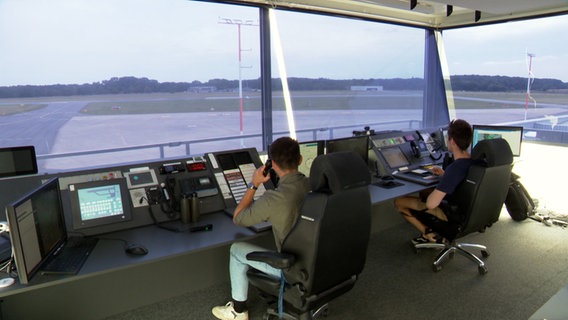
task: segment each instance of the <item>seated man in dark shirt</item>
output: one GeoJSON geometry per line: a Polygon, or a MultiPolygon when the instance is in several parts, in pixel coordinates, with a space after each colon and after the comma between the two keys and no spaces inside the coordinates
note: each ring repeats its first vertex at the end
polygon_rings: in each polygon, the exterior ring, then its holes
{"type": "Polygon", "coordinates": [[[449,123],[448,132],[448,137],[446,143],[449,152],[453,153],[454,161],[444,170],[438,167],[431,168],[433,174],[440,176],[440,181],[434,189],[429,191],[425,200],[419,197],[407,196],[397,198],[394,202],[395,209],[401,213],[402,217],[418,230],[422,233],[411,241],[415,244],[417,243],[434,242],[443,242],[443,237],[431,229],[423,223],[425,214],[430,214],[443,221],[448,221],[448,217],[446,212],[440,208],[442,200],[453,193],[457,187],[466,177],[472,162],[468,149],[471,143],[473,135],[472,128],[469,123],[463,120],[457,119],[449,123]]]}

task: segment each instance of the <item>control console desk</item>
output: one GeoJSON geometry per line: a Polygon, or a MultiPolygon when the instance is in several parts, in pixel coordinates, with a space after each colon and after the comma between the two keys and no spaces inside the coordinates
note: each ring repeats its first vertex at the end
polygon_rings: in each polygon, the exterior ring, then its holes
{"type": "MultiPolygon", "coordinates": [[[[141,169],[133,170],[129,166],[58,175],[63,186],[62,195],[68,231],[99,238],[98,243],[77,275],[50,275],[36,274],[26,286],[17,282],[9,287],[0,288],[1,308],[0,316],[5,319],[63,318],[78,319],[98,319],[208,287],[228,281],[229,245],[236,241],[251,241],[266,247],[274,246],[271,232],[256,233],[248,228],[235,226],[222,209],[236,205],[236,198],[250,174],[252,162],[256,168],[262,164],[252,149],[248,155],[241,150],[228,158],[225,153],[214,153],[201,157],[165,163],[151,163],[141,169]],[[103,225],[98,228],[74,229],[72,207],[69,203],[70,194],[67,186],[109,175],[119,175],[130,181],[128,203],[132,205],[132,219],[118,224],[103,225]],[[174,232],[160,228],[155,223],[167,226],[181,224],[179,217],[173,220],[161,212],[159,203],[167,191],[179,200],[188,192],[196,194],[201,204],[201,216],[198,221],[185,224],[183,230],[188,230],[193,226],[212,224],[212,230],[199,232],[174,232]],[[125,252],[125,242],[142,244],[149,250],[146,255],[130,255],[125,252]],[[151,221],[148,212],[152,208],[156,214],[156,221],[151,221]]],[[[400,196],[421,191],[428,186],[401,180],[401,186],[385,188],[374,185],[369,186],[372,204],[379,205],[400,196]]],[[[33,176],[7,182],[16,190],[39,184],[50,176],[33,176]]]]}
{"type": "Polygon", "coordinates": [[[26,285],[22,285],[17,282],[9,287],[0,289],[1,307],[1,319],[38,319],[42,318],[75,319],[98,319],[197,290],[228,280],[228,246],[235,241],[252,241],[268,247],[274,243],[271,232],[256,233],[247,228],[235,226],[223,212],[205,215],[196,225],[213,224],[213,230],[198,232],[173,232],[153,226],[148,226],[100,235],[97,245],[77,275],[46,275],[38,274],[26,285]],[[123,240],[143,244],[148,250],[148,254],[141,256],[126,254],[123,240]]]}
{"type": "Polygon", "coordinates": [[[376,172],[377,176],[384,177],[393,177],[399,180],[409,181],[413,183],[429,186],[435,185],[438,181],[438,177],[432,174],[429,170],[433,165],[442,165],[444,155],[443,148],[443,136],[441,130],[433,129],[434,130],[389,132],[380,133],[370,136],[369,167],[376,172]]]}

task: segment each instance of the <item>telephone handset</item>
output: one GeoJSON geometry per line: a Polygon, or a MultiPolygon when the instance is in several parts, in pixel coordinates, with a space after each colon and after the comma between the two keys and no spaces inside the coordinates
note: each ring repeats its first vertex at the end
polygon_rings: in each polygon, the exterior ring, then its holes
{"type": "Polygon", "coordinates": [[[423,142],[424,141],[420,141],[417,143],[413,140],[414,141],[410,141],[410,145],[412,153],[415,158],[420,158],[422,157],[422,153],[426,147],[423,142]]]}
{"type": "Polygon", "coordinates": [[[277,187],[279,179],[278,175],[275,173],[272,167],[272,161],[273,160],[269,159],[265,162],[265,166],[263,171],[263,175],[265,176],[270,175],[270,180],[275,188],[276,187],[277,187]]]}
{"type": "Polygon", "coordinates": [[[172,177],[168,177],[165,181],[160,184],[159,190],[161,191],[161,195],[159,201],[160,206],[162,211],[168,215],[172,220],[175,216],[175,212],[179,212],[179,204],[176,200],[174,190],[176,183],[176,179],[172,177]]]}
{"type": "Polygon", "coordinates": [[[263,176],[267,176],[272,170],[272,161],[271,159],[267,159],[264,165],[263,176]]]}

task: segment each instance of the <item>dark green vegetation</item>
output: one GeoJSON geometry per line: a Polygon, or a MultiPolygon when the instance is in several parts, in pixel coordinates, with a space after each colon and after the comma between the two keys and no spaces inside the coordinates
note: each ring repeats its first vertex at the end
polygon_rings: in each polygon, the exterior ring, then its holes
{"type": "MultiPolygon", "coordinates": [[[[204,90],[219,92],[235,92],[238,87],[238,80],[214,79],[204,82],[197,81],[189,82],[160,82],[146,78],[126,77],[116,77],[108,80],[86,84],[27,85],[0,87],[0,98],[20,98],[66,96],[99,95],[109,94],[156,93],[201,92],[204,90]]],[[[400,79],[355,79],[339,80],[320,78],[316,79],[308,78],[289,78],[288,82],[291,91],[327,91],[348,90],[353,86],[380,86],[385,90],[407,90],[414,91],[423,89],[424,80],[420,78],[400,79]]],[[[456,75],[451,77],[453,90],[460,91],[476,91],[499,92],[522,91],[526,90],[527,78],[515,77],[471,75],[456,75]]],[[[535,79],[532,85],[532,91],[544,91],[568,89],[568,83],[553,79],[535,79]]],[[[243,80],[245,91],[260,91],[260,79],[255,79],[243,80]]],[[[281,90],[281,85],[279,79],[273,79],[272,86],[275,91],[281,90]]]]}

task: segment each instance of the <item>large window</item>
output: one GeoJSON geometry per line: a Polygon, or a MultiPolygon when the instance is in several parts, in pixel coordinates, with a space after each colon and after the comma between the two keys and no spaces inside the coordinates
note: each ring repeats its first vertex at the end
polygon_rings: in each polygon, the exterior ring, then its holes
{"type": "Polygon", "coordinates": [[[303,141],[351,136],[353,130],[361,130],[367,125],[376,130],[417,128],[421,126],[423,105],[424,49],[424,30],[379,23],[278,10],[275,14],[276,19],[278,35],[273,36],[272,75],[278,80],[273,83],[274,132],[288,132],[289,127],[285,112],[286,98],[282,89],[287,86],[280,81],[286,76],[298,139],[303,141]],[[282,47],[281,57],[278,56],[278,40],[282,47]]]}
{"type": "Polygon", "coordinates": [[[445,31],[444,38],[455,103],[455,116],[479,124],[508,124],[525,126],[525,139],[568,143],[568,117],[566,113],[568,106],[568,50],[568,35],[565,31],[568,27],[566,16],[561,16],[534,20],[445,31]]]}
{"type": "Polygon", "coordinates": [[[181,156],[244,146],[262,148],[260,138],[245,138],[251,134],[259,134],[261,124],[258,80],[260,76],[258,15],[258,8],[181,0],[51,0],[2,0],[0,4],[0,99],[0,146],[35,145],[41,172],[51,172],[181,156]],[[204,139],[221,139],[221,141],[195,142],[204,139]]]}
{"type": "MultiPolygon", "coordinates": [[[[35,145],[38,154],[40,173],[72,170],[201,154],[211,151],[251,147],[263,150],[262,140],[260,46],[260,9],[255,7],[182,0],[55,0],[47,2],[38,0],[0,0],[0,108],[1,146],[35,145]]],[[[290,134],[292,118],[299,141],[345,137],[368,126],[375,130],[417,129],[422,126],[424,110],[425,30],[375,22],[290,11],[269,9],[274,15],[271,21],[272,114],[274,137],[290,134]],[[284,109],[288,107],[292,111],[290,119],[284,109]]],[[[448,56],[453,57],[451,37],[454,30],[446,33],[448,40],[448,56]]],[[[470,101],[456,94],[456,101],[470,101]]]]}

